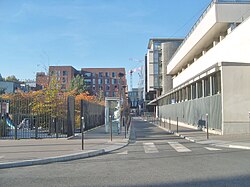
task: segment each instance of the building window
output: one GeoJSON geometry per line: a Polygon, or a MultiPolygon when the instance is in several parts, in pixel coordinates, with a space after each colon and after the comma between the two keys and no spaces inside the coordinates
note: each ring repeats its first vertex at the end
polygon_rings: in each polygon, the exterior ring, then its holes
{"type": "Polygon", "coordinates": [[[191,85],[192,91],[192,99],[196,99],[196,83],[195,83],[191,85]]]}
{"type": "Polygon", "coordinates": [[[212,75],[212,91],[213,95],[216,94],[220,93],[221,91],[221,75],[220,71],[212,75]]]}
{"type": "Polygon", "coordinates": [[[109,71],[108,73],[107,71],[105,74],[106,77],[109,77],[110,75],[109,71]]]}
{"type": "Polygon", "coordinates": [[[198,81],[197,84],[197,85],[198,98],[201,98],[203,96],[202,93],[202,81],[198,81]]]}
{"type": "Polygon", "coordinates": [[[62,79],[62,83],[66,83],[66,79],[67,80],[64,76],[62,79]]]}
{"type": "Polygon", "coordinates": [[[210,78],[208,77],[207,76],[204,80],[204,97],[211,95],[210,94],[210,78]]]}
{"type": "Polygon", "coordinates": [[[96,84],[96,80],[94,79],[92,79],[92,84],[95,85],[96,84]]]}
{"type": "Polygon", "coordinates": [[[63,71],[63,76],[68,76],[68,71],[63,71]]]}
{"type": "Polygon", "coordinates": [[[86,85],[91,85],[91,79],[84,79],[86,85]]]}
{"type": "Polygon", "coordinates": [[[110,79],[105,79],[105,84],[110,84],[110,79]]]}
{"type": "Polygon", "coordinates": [[[102,79],[98,79],[98,84],[102,84],[102,82],[103,84],[102,79]]]}
{"type": "Polygon", "coordinates": [[[99,72],[98,76],[101,77],[103,77],[103,72],[99,72]]]}
{"type": "Polygon", "coordinates": [[[116,77],[116,72],[112,72],[112,77],[116,77]]]}
{"type": "Polygon", "coordinates": [[[103,86],[99,85],[99,90],[103,90],[103,86]]]}
{"type": "Polygon", "coordinates": [[[91,77],[92,75],[93,74],[89,72],[85,72],[84,75],[84,77],[91,77]]]}
{"type": "Polygon", "coordinates": [[[117,79],[112,79],[112,84],[117,84],[117,79]]]}
{"type": "Polygon", "coordinates": [[[60,71],[56,71],[56,76],[60,76],[61,75],[60,71]]]}
{"type": "Polygon", "coordinates": [[[110,86],[108,85],[106,85],[106,90],[110,90],[110,86]]]}
{"type": "Polygon", "coordinates": [[[109,96],[109,92],[105,92],[105,96],[109,96]]]}
{"type": "Polygon", "coordinates": [[[92,87],[92,90],[96,90],[96,88],[94,84],[92,87]]]}

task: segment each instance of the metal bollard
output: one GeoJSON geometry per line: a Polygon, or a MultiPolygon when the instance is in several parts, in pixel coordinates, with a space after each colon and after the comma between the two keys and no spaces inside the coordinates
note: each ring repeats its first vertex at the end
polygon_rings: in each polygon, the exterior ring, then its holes
{"type": "Polygon", "coordinates": [[[177,118],[177,134],[178,132],[178,116],[177,118]]]}
{"type": "Polygon", "coordinates": [[[81,130],[82,136],[82,150],[84,150],[84,135],[85,123],[83,115],[81,118],[82,122],[82,126],[81,130]]]}
{"type": "Polygon", "coordinates": [[[169,130],[171,130],[171,118],[169,116],[169,130]]]}
{"type": "Polygon", "coordinates": [[[206,122],[207,134],[207,139],[209,139],[209,135],[208,126],[208,114],[206,114],[206,122]]]}
{"type": "Polygon", "coordinates": [[[110,114],[109,118],[110,124],[110,139],[112,142],[112,116],[110,114]]]}

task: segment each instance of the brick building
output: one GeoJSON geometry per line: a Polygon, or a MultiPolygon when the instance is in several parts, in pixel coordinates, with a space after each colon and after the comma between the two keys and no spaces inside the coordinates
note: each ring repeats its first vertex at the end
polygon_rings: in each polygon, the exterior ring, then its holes
{"type": "Polygon", "coordinates": [[[82,68],[81,70],[81,74],[83,75],[85,82],[88,87],[93,94],[98,95],[103,94],[103,96],[108,97],[112,97],[117,96],[119,95],[119,91],[123,85],[127,85],[125,72],[125,68],[82,68]]]}
{"type": "Polygon", "coordinates": [[[36,81],[37,85],[43,88],[47,86],[52,76],[55,76],[62,86],[62,90],[66,90],[70,88],[70,85],[72,80],[76,75],[80,75],[83,76],[88,90],[91,94],[111,97],[120,95],[119,94],[119,90],[123,87],[120,86],[125,85],[127,85],[126,77],[125,72],[125,68],[82,68],[81,71],[77,71],[74,67],[70,66],[50,66],[49,69],[49,76],[42,72],[38,73],[37,72],[36,81]],[[120,76],[123,75],[122,77],[120,76]]]}

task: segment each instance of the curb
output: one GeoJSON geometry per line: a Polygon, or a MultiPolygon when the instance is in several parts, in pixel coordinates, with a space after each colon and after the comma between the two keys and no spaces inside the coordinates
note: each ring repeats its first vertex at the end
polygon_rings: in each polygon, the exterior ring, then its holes
{"type": "MultiPolygon", "coordinates": [[[[197,143],[201,140],[196,140],[190,137],[185,136],[173,131],[166,129],[165,128],[152,123],[153,122],[149,122],[149,123],[154,125],[162,129],[163,130],[167,131],[167,132],[175,135],[194,143],[197,143]]],[[[232,148],[237,149],[250,150],[250,147],[246,146],[237,145],[229,144],[220,145],[222,144],[213,144],[215,143],[211,144],[207,143],[207,145],[213,145],[211,146],[221,147],[232,148]]]]}
{"type": "Polygon", "coordinates": [[[74,160],[79,159],[87,158],[105,154],[121,149],[125,147],[129,144],[128,140],[126,143],[119,143],[116,145],[112,145],[102,149],[98,150],[90,150],[86,152],[82,153],[77,153],[66,155],[54,157],[51,157],[40,159],[27,160],[15,162],[0,163],[0,169],[10,168],[27,166],[40,165],[58,162],[62,162],[74,160]]]}
{"type": "Polygon", "coordinates": [[[78,153],[66,155],[54,157],[52,157],[41,159],[27,160],[16,162],[14,162],[0,163],[0,169],[17,167],[28,166],[39,165],[52,163],[56,162],[60,162],[73,160],[85,158],[91,157],[103,154],[105,153],[105,150],[103,149],[100,150],[90,151],[83,153],[78,153]]]}

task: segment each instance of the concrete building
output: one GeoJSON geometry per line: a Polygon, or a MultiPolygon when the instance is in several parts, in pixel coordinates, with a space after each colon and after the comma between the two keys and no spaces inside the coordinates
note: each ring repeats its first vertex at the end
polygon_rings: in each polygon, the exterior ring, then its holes
{"type": "Polygon", "coordinates": [[[83,76],[86,84],[90,90],[89,91],[96,95],[102,95],[105,97],[118,97],[122,88],[123,85],[127,85],[125,70],[125,68],[81,68],[81,73],[83,76]]]}
{"type": "Polygon", "coordinates": [[[128,94],[128,98],[130,106],[130,110],[131,109],[135,111],[137,115],[140,115],[141,114],[144,107],[143,104],[144,106],[143,93],[143,89],[141,88],[132,88],[132,91],[129,91],[128,94]]]}
{"type": "Polygon", "coordinates": [[[250,83],[250,57],[249,53],[250,43],[250,21],[249,17],[250,13],[250,0],[235,1],[229,0],[213,0],[195,24],[181,45],[169,61],[167,68],[167,74],[172,76],[173,89],[164,93],[152,102],[159,103],[159,116],[167,120],[170,116],[173,123],[178,118],[180,122],[190,125],[195,126],[203,125],[204,120],[208,122],[208,127],[210,132],[222,134],[229,134],[250,133],[250,83]]]}
{"type": "MultiPolygon", "coordinates": [[[[149,40],[147,53],[145,57],[145,92],[145,100],[146,104],[152,100],[156,97],[160,96],[162,93],[166,93],[168,90],[172,89],[172,77],[168,75],[167,74],[167,67],[169,59],[171,58],[175,51],[184,39],[166,38],[153,38],[149,40]]],[[[152,111],[154,107],[147,106],[147,111],[152,111]]]]}

